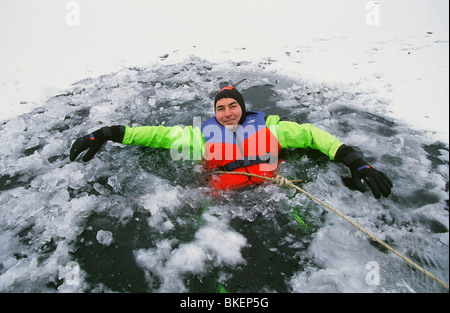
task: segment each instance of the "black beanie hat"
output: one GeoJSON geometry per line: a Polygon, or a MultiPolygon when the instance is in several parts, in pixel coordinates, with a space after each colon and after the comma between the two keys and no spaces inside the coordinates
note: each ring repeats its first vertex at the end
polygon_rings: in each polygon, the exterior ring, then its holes
{"type": "Polygon", "coordinates": [[[240,92],[235,88],[231,86],[226,86],[219,91],[215,97],[214,104],[214,110],[216,110],[216,104],[220,99],[225,98],[231,98],[236,100],[240,106],[242,111],[242,116],[241,120],[245,119],[246,114],[246,110],[245,103],[244,99],[240,92]]]}

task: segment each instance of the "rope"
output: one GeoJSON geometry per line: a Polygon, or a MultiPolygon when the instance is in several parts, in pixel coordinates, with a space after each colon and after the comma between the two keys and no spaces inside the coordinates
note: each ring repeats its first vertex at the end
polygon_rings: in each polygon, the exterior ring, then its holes
{"type": "Polygon", "coordinates": [[[290,188],[294,188],[301,192],[313,200],[317,202],[327,208],[352,225],[385,248],[392,252],[402,259],[414,268],[425,274],[448,290],[450,289],[447,284],[432,274],[410,259],[403,255],[399,252],[390,246],[350,219],[332,207],[315,196],[311,194],[305,190],[295,185],[293,181],[289,180],[282,176],[278,174],[275,178],[267,177],[249,173],[243,172],[214,171],[210,174],[223,174],[244,175],[258,178],[270,181],[275,184],[281,187],[286,186],[290,188]]]}

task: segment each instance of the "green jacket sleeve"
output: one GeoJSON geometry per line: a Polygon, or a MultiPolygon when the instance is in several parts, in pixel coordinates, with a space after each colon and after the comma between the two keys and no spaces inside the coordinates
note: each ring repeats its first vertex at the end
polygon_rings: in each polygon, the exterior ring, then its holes
{"type": "Polygon", "coordinates": [[[266,120],[266,124],[275,136],[277,136],[279,142],[282,148],[310,148],[319,150],[333,160],[338,149],[342,144],[340,140],[327,132],[308,123],[304,124],[299,124],[294,122],[284,121],[280,121],[278,115],[269,115],[266,120]]]}
{"type": "MultiPolygon", "coordinates": [[[[159,126],[152,126],[132,127],[126,126],[122,144],[129,145],[140,145],[155,148],[164,148],[180,152],[180,159],[182,154],[187,153],[192,155],[194,151],[194,159],[200,159],[204,152],[205,140],[199,127],[188,126],[184,127],[176,126],[171,127],[159,126]]],[[[173,157],[178,153],[174,152],[173,157]]]]}

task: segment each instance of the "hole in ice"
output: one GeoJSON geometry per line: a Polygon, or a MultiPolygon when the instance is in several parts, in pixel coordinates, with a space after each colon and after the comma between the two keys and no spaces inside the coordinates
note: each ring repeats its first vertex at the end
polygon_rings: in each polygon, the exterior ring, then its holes
{"type": "MultiPolygon", "coordinates": [[[[322,290],[319,281],[324,282],[323,290],[350,291],[372,291],[364,282],[365,272],[350,270],[348,264],[356,264],[363,269],[368,259],[390,264],[394,258],[389,254],[383,254],[335,216],[300,194],[267,184],[226,195],[219,202],[208,197],[201,174],[195,170],[198,163],[188,160],[173,162],[167,150],[106,144],[91,162],[68,162],[68,152],[74,139],[106,125],[192,125],[194,116],[203,121],[213,115],[212,100],[222,84],[238,84],[250,109],[279,115],[282,120],[313,124],[328,131],[346,143],[358,147],[373,166],[381,169],[395,182],[391,198],[376,201],[369,195],[350,190],[343,185],[341,176],[349,175],[347,169],[314,150],[285,149],[282,158],[286,161],[280,169],[283,176],[308,180],[304,187],[323,200],[332,204],[399,247],[405,243],[412,254],[420,250],[429,251],[428,270],[448,277],[448,240],[444,238],[448,230],[448,145],[431,140],[427,134],[407,127],[383,115],[387,101],[378,101],[376,92],[360,90],[358,86],[330,85],[288,77],[261,69],[258,64],[243,61],[237,66],[223,66],[194,57],[180,63],[155,65],[149,68],[128,68],[119,72],[79,81],[69,90],[50,99],[40,108],[1,124],[0,221],[0,267],[1,291],[35,291],[42,292],[59,290],[136,292],[171,291],[213,292],[218,282],[231,292],[282,292],[322,290]],[[70,287],[57,273],[70,261],[79,262],[82,284],[70,287]],[[228,251],[220,251],[221,235],[230,239],[228,251]],[[211,238],[198,238],[199,234],[216,234],[211,238]],[[328,275],[334,280],[321,279],[328,275]]],[[[392,274],[394,284],[384,284],[376,291],[403,292],[409,290],[394,283],[402,279],[417,292],[437,292],[438,286],[424,284],[406,266],[397,265],[399,270],[392,274]]]]}

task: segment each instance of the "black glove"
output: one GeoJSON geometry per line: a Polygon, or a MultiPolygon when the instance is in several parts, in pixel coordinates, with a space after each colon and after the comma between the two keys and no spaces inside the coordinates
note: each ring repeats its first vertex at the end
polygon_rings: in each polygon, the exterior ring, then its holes
{"type": "Polygon", "coordinates": [[[352,180],[356,189],[364,193],[366,190],[365,186],[362,181],[363,179],[372,191],[373,195],[378,199],[381,197],[381,193],[384,197],[388,197],[390,195],[393,184],[391,180],[383,173],[370,166],[367,162],[360,158],[351,163],[349,166],[352,176],[352,180]]]}
{"type": "Polygon", "coordinates": [[[111,140],[117,142],[122,142],[125,131],[125,126],[113,126],[111,127],[104,127],[93,132],[87,135],[77,139],[73,144],[70,151],[70,161],[74,161],[80,153],[89,148],[88,152],[81,158],[85,162],[91,160],[94,155],[98,152],[101,147],[106,141],[111,140]]]}
{"type": "Polygon", "coordinates": [[[353,148],[345,145],[342,145],[338,150],[334,159],[343,163],[349,167],[352,176],[351,181],[351,186],[360,191],[365,193],[366,188],[363,182],[363,179],[370,188],[375,198],[379,199],[381,196],[388,197],[391,193],[391,189],[393,185],[392,181],[383,173],[370,166],[368,163],[363,160],[360,154],[356,152],[353,148]]]}

